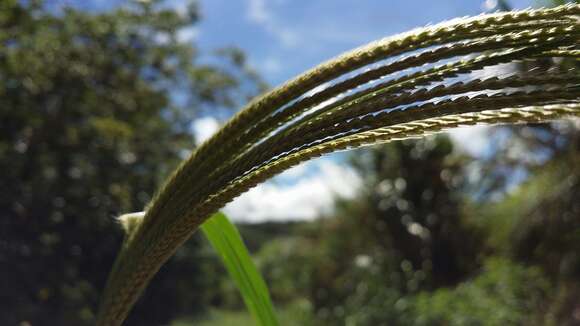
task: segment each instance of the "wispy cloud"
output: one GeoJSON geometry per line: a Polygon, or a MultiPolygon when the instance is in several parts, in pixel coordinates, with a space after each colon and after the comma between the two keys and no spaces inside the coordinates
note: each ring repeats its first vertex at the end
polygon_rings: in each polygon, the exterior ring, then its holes
{"type": "Polygon", "coordinates": [[[473,126],[457,128],[449,131],[449,135],[456,145],[462,150],[476,157],[480,157],[488,150],[490,145],[489,138],[489,131],[491,127],[484,125],[479,125],[477,126],[473,126]]]}
{"type": "Polygon", "coordinates": [[[176,36],[178,41],[182,43],[187,43],[195,41],[199,34],[199,30],[197,27],[193,26],[188,26],[177,31],[176,36]]]}
{"type": "MultiPolygon", "coordinates": [[[[225,208],[225,212],[234,219],[243,221],[256,222],[266,220],[303,220],[314,219],[322,213],[331,212],[335,197],[353,198],[361,184],[361,179],[352,168],[338,163],[328,158],[323,158],[318,160],[306,162],[286,171],[272,180],[258,186],[236,199],[225,208]]],[[[198,143],[205,141],[217,131],[220,125],[217,119],[210,117],[203,117],[194,121],[191,127],[198,143]]]]}
{"type": "Polygon", "coordinates": [[[361,184],[361,179],[352,169],[329,159],[322,159],[307,163],[307,167],[303,165],[293,170],[286,171],[297,181],[289,186],[286,182],[275,182],[280,179],[289,178],[284,173],[272,181],[260,185],[239,197],[225,208],[225,212],[234,219],[239,221],[256,222],[267,220],[311,220],[325,213],[331,212],[336,197],[353,198],[361,184]]]}
{"type": "Polygon", "coordinates": [[[275,74],[280,72],[283,68],[282,64],[278,58],[274,57],[268,57],[265,60],[264,59],[260,65],[264,73],[269,74],[275,74]]]}
{"type": "Polygon", "coordinates": [[[200,118],[195,120],[192,124],[192,130],[195,136],[195,139],[198,144],[200,144],[209,138],[218,130],[220,125],[217,119],[213,117],[206,117],[200,118]]]}
{"type": "Polygon", "coordinates": [[[282,45],[290,48],[295,47],[299,44],[299,34],[295,31],[282,24],[277,18],[272,9],[266,6],[269,4],[273,4],[264,0],[248,0],[247,17],[250,22],[261,26],[270,34],[274,36],[282,45]]]}
{"type": "Polygon", "coordinates": [[[271,16],[270,12],[266,8],[266,4],[264,0],[249,0],[248,7],[248,18],[252,21],[256,23],[265,23],[271,20],[271,16]]]}

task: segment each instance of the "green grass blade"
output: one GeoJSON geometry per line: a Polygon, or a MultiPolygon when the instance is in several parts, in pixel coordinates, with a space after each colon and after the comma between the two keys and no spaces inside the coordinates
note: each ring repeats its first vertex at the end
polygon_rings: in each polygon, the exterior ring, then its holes
{"type": "Polygon", "coordinates": [[[270,297],[268,289],[264,281],[250,257],[249,253],[237,229],[228,219],[223,213],[217,213],[205,222],[201,227],[203,232],[221,258],[229,273],[239,289],[244,301],[250,312],[259,325],[278,325],[278,323],[270,297]]]}

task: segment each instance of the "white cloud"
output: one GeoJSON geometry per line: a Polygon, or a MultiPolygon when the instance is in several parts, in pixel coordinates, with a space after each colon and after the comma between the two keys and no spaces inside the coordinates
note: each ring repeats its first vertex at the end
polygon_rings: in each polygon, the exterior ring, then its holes
{"type": "Polygon", "coordinates": [[[185,27],[178,30],[176,34],[177,40],[182,43],[186,43],[193,42],[199,35],[199,30],[197,27],[193,26],[188,26],[190,27],[185,27]]]}
{"type": "Polygon", "coordinates": [[[277,177],[272,181],[262,184],[244,194],[225,207],[224,212],[237,221],[257,222],[267,220],[310,220],[331,211],[336,196],[351,198],[355,195],[361,184],[361,179],[352,169],[327,159],[321,159],[296,167],[277,177]],[[295,183],[289,184],[277,181],[298,176],[295,183]]]}
{"type": "MultiPolygon", "coordinates": [[[[352,168],[328,158],[324,158],[304,163],[290,169],[266,183],[261,184],[242,195],[226,206],[224,210],[233,220],[249,222],[258,222],[266,220],[311,220],[325,213],[331,213],[335,197],[353,198],[361,186],[361,178],[352,168]]],[[[488,126],[472,126],[450,130],[450,136],[461,149],[475,156],[481,156],[486,150],[488,146],[488,126]]],[[[205,117],[193,121],[192,129],[196,136],[196,140],[200,143],[209,138],[219,127],[219,121],[212,117],[205,117]]]]}
{"type": "Polygon", "coordinates": [[[298,33],[287,26],[283,26],[275,16],[272,10],[266,6],[267,2],[264,0],[248,0],[247,17],[250,22],[260,25],[266,30],[266,32],[272,35],[281,42],[281,44],[287,47],[295,47],[298,45],[300,38],[298,33]]]}
{"type": "Polygon", "coordinates": [[[482,8],[484,11],[488,11],[496,9],[497,5],[498,5],[498,1],[496,0],[487,0],[482,4],[482,8]]]}
{"type": "Polygon", "coordinates": [[[311,170],[313,165],[315,161],[308,161],[295,166],[285,171],[277,177],[280,180],[293,180],[297,178],[306,177],[309,170],[311,170]]]}
{"type": "Polygon", "coordinates": [[[270,74],[279,73],[282,69],[282,65],[280,61],[277,58],[273,57],[267,57],[261,64],[261,66],[263,70],[266,74],[270,74]]]}
{"type": "MultiPolygon", "coordinates": [[[[340,164],[329,158],[323,158],[317,160],[306,162],[291,168],[275,178],[252,189],[227,205],[224,210],[231,218],[241,221],[256,222],[266,220],[307,220],[316,218],[322,213],[330,212],[333,206],[334,199],[338,196],[345,198],[353,198],[361,184],[361,179],[352,168],[340,164]]],[[[217,119],[209,116],[195,120],[192,124],[192,129],[198,143],[205,141],[217,131],[220,125],[217,119]]]]}
{"type": "Polygon", "coordinates": [[[487,149],[489,145],[489,138],[488,134],[490,126],[484,125],[477,125],[475,126],[469,126],[456,128],[449,131],[450,136],[454,142],[459,148],[476,157],[482,156],[487,149]]]}
{"type": "Polygon", "coordinates": [[[318,52],[323,51],[326,44],[340,44],[344,46],[352,46],[385,36],[381,29],[384,25],[383,18],[391,15],[380,14],[379,18],[359,10],[360,5],[356,2],[349,1],[329,2],[319,2],[315,1],[307,2],[297,7],[291,1],[279,0],[247,0],[246,17],[249,22],[263,28],[266,33],[272,35],[283,46],[290,49],[295,49],[299,47],[301,51],[318,52]],[[341,10],[335,11],[338,6],[341,10]]]}
{"type": "Polygon", "coordinates": [[[217,119],[210,117],[203,117],[205,118],[196,119],[192,124],[192,129],[194,133],[197,143],[200,144],[209,138],[219,129],[220,125],[217,119]]]}
{"type": "Polygon", "coordinates": [[[248,11],[247,15],[250,20],[256,23],[264,23],[268,22],[271,18],[270,14],[266,8],[266,4],[264,0],[249,0],[248,7],[248,11]]]}

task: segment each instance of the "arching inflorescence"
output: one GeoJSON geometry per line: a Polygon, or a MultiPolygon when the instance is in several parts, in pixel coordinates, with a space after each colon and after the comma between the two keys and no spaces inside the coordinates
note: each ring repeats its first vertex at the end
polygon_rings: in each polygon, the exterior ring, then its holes
{"type": "Polygon", "coordinates": [[[99,325],[119,325],[155,273],[188,237],[211,215],[243,192],[277,174],[301,162],[335,151],[423,135],[463,125],[544,121],[569,116],[580,116],[580,73],[578,69],[580,30],[580,5],[567,5],[555,8],[491,14],[458,19],[383,39],[351,51],[320,65],[254,100],[236,115],[215,135],[199,147],[171,176],[152,201],[137,226],[132,222],[131,231],[111,273],[99,316],[99,325]],[[535,60],[572,61],[570,65],[555,65],[548,71],[531,68],[535,60]]]}

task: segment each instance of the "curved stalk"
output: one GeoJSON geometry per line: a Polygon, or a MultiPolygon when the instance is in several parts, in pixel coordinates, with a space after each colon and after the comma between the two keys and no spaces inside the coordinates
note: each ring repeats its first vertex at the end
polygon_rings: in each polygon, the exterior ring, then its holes
{"type": "Polygon", "coordinates": [[[556,70],[548,75],[516,75],[505,77],[495,69],[495,76],[478,77],[477,72],[500,64],[520,62],[538,57],[566,57],[578,59],[577,45],[580,38],[580,5],[564,5],[556,8],[492,14],[454,20],[381,40],[344,54],[305,73],[251,102],[180,165],[149,204],[143,218],[131,219],[130,232],[109,277],[98,317],[98,325],[120,325],[155,273],[206,219],[227,203],[250,188],[299,163],[331,152],[427,134],[463,125],[543,121],[570,116],[580,116],[580,80],[578,71],[563,72],[556,70]]]}

